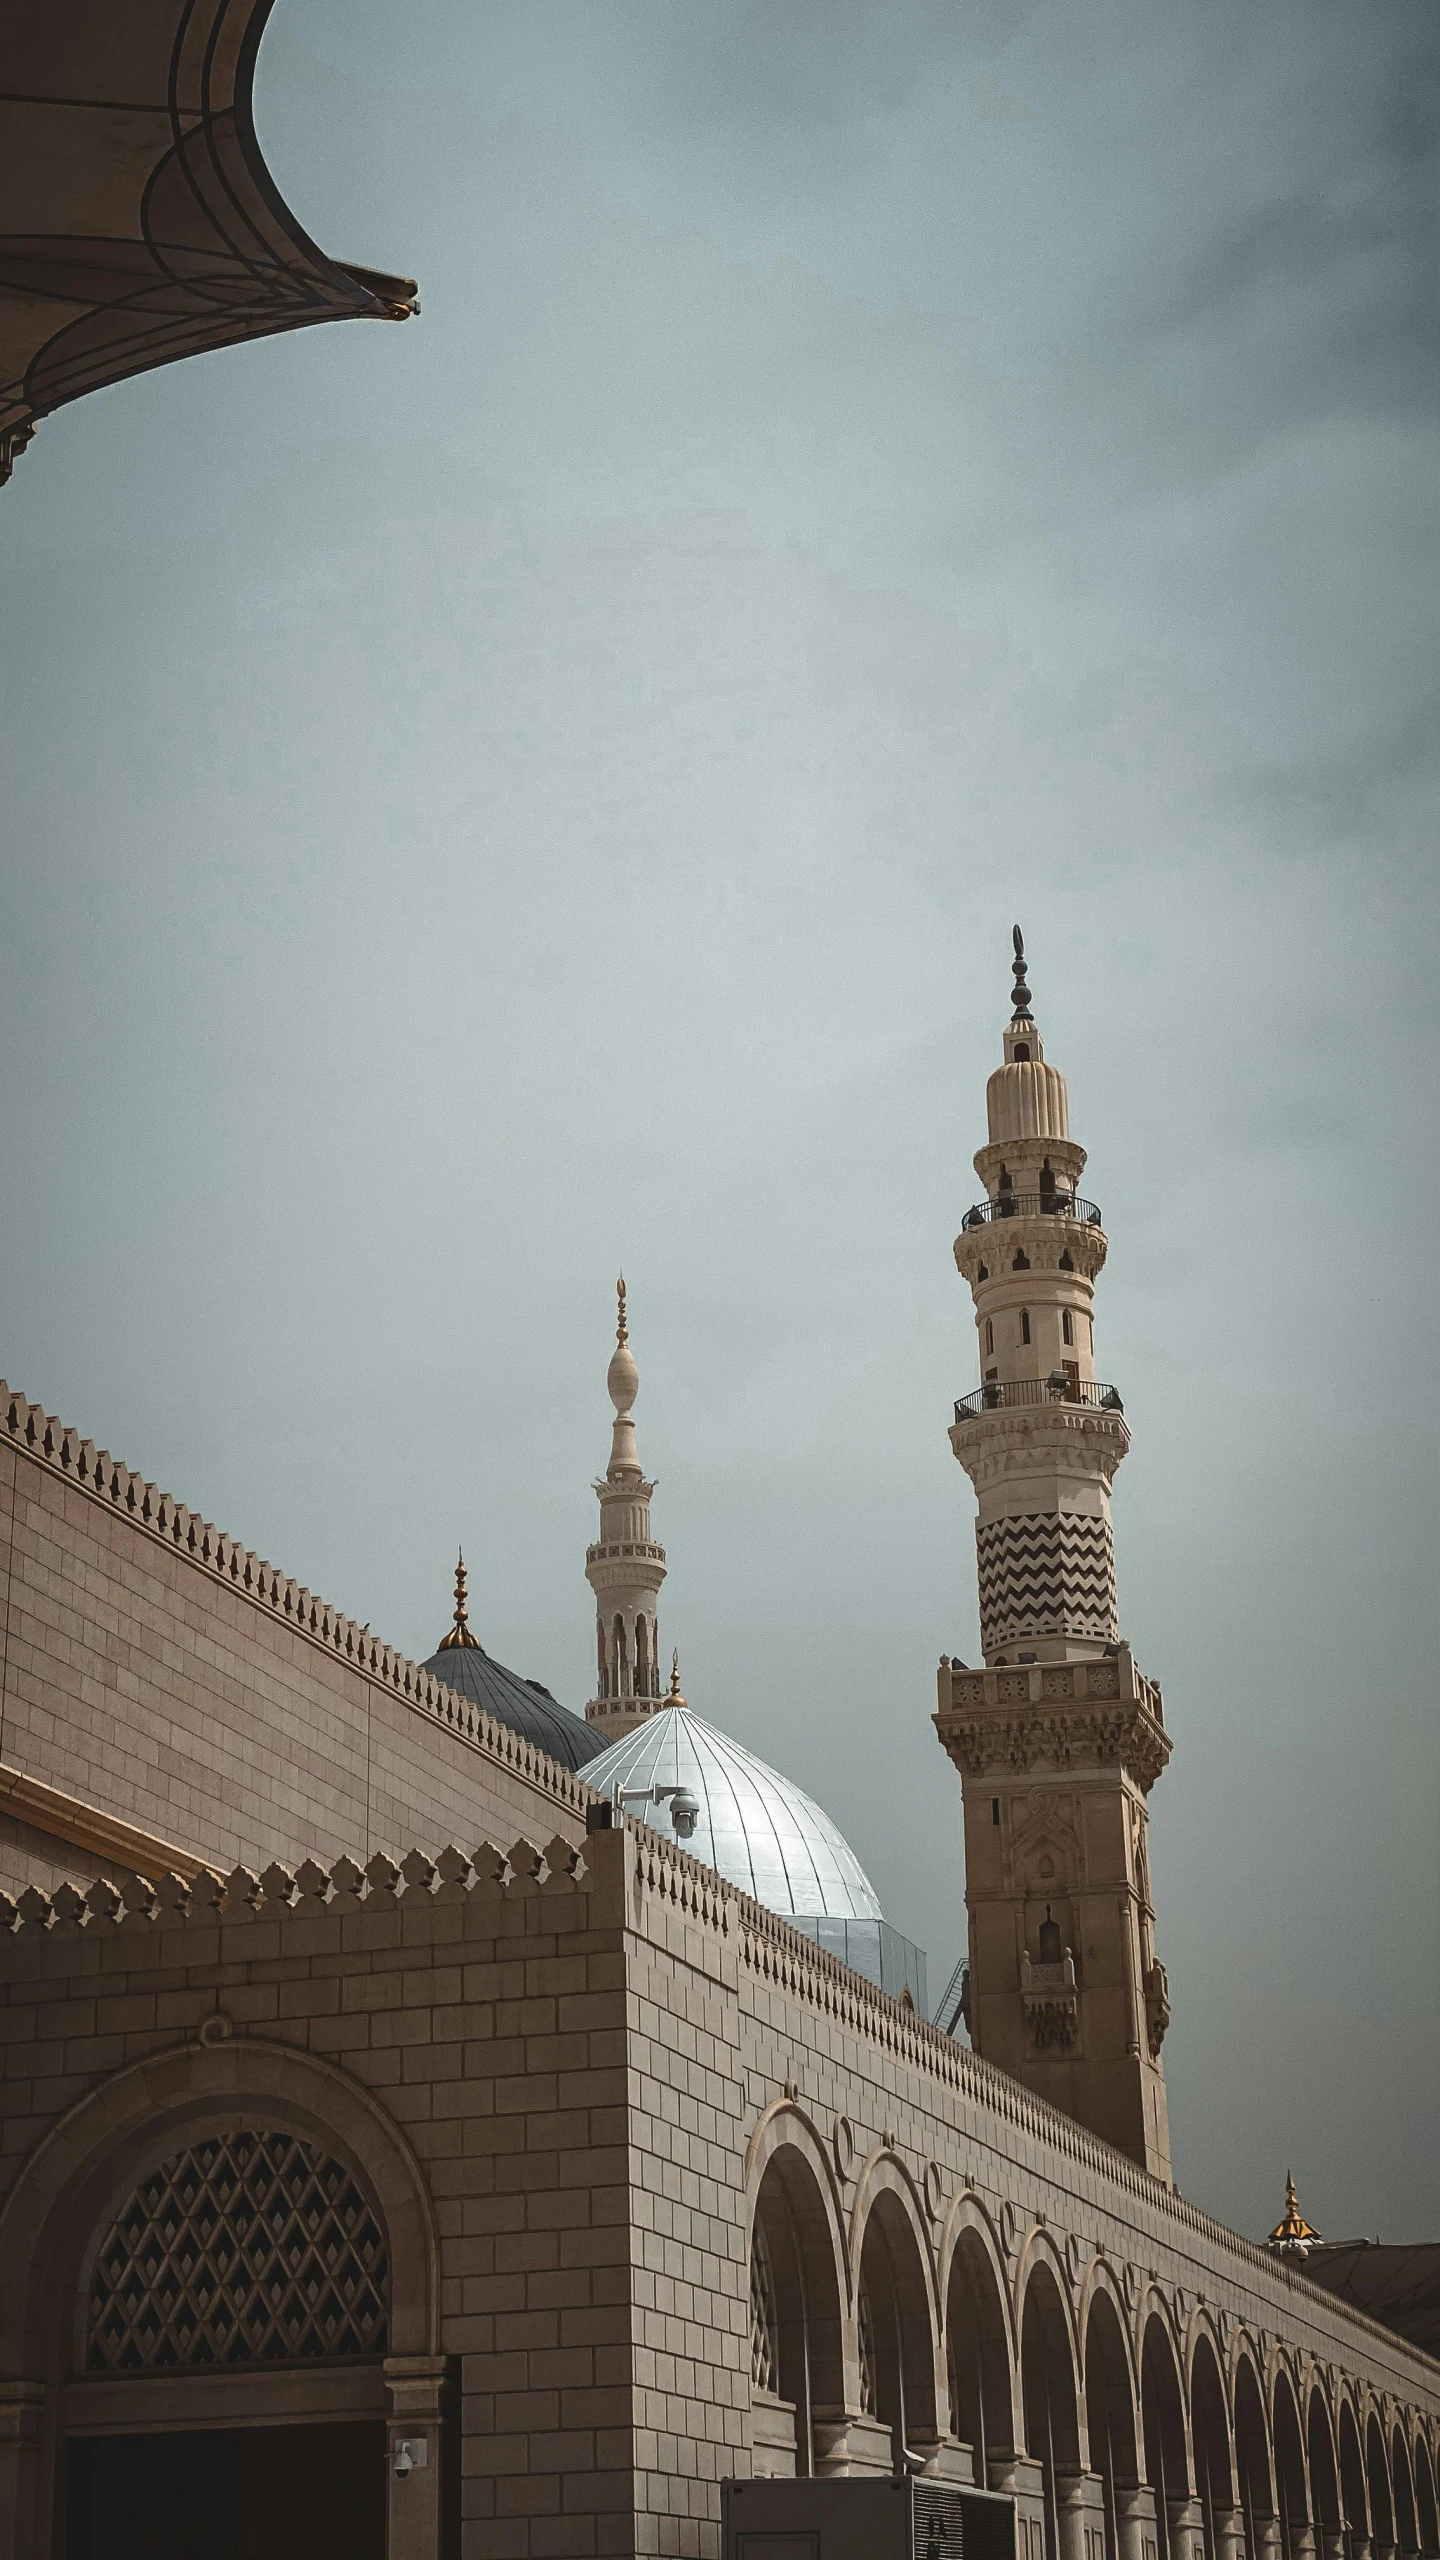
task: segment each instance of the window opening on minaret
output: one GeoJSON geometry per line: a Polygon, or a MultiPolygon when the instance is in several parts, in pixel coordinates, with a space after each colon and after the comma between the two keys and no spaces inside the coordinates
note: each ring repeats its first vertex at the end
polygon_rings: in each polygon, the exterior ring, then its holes
{"type": "Polygon", "coordinates": [[[1018,1062],[1029,1062],[1031,1052],[1027,1043],[1017,1043],[1013,1049],[1012,1055],[1014,1060],[1018,1062]]]}
{"type": "Polygon", "coordinates": [[[982,1282],[987,1281],[989,1277],[988,1267],[982,1262],[977,1269],[977,1279],[982,1282]]]}
{"type": "Polygon", "coordinates": [[[1016,1252],[1012,1261],[1012,1270],[1027,1270],[1031,1267],[1029,1259],[1022,1249],[1016,1252]]]}
{"type": "Polygon", "coordinates": [[[1020,1337],[1022,1345],[1029,1345],[1031,1340],[1030,1319],[1028,1310],[1021,1310],[1020,1317],[1020,1337]]]}
{"type": "Polygon", "coordinates": [[[991,1818],[993,1827],[999,1827],[1001,1819],[1001,1804],[998,1796],[991,1799],[991,1818]]]}
{"type": "Polygon", "coordinates": [[[993,1354],[994,1348],[994,1336],[993,1321],[987,1319],[985,1329],[985,1350],[987,1355],[993,1354]]]}
{"type": "Polygon", "coordinates": [[[649,1695],[646,1632],[646,1621],[643,1615],[636,1619],[635,1644],[636,1687],[638,1695],[649,1695]]]}
{"type": "Polygon", "coordinates": [[[616,1695],[624,1695],[628,1686],[628,1645],[623,1619],[617,1615],[614,1624],[614,1678],[616,1695]]]}
{"type": "Polygon", "coordinates": [[[1043,1964],[1059,1964],[1063,1957],[1063,1941],[1060,1926],[1054,1921],[1052,1907],[1047,1903],[1045,1918],[1039,1929],[1039,1961],[1043,1964]]]}
{"type": "Polygon", "coordinates": [[[1072,1345],[1074,1341],[1073,1313],[1068,1309],[1064,1309],[1062,1313],[1062,1338],[1066,1345],[1072,1345]]]}
{"type": "Polygon", "coordinates": [[[1061,1271],[1073,1272],[1075,1267],[1071,1256],[1067,1250],[1061,1255],[1058,1267],[1061,1271]]]}

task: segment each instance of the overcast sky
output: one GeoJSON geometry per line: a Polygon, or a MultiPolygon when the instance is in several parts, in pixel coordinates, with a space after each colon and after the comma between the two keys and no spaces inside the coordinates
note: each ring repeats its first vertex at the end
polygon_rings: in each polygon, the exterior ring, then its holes
{"type": "Polygon", "coordinates": [[[671,1566],[660,1622],[695,1707],[802,1780],[836,1815],[939,1986],[964,1936],[958,1788],[929,1724],[939,1652],[977,1656],[971,1492],[945,1440],[951,1401],[976,1378],[971,1306],[951,1261],[1005,1012],[1013,920],[1111,1240],[1095,1346],[1135,1432],[1115,1501],[1122,1624],[1166,1697],[1176,1756],[1152,1803],[1177,2177],[1196,2200],[1254,2233],[1277,2218],[1287,2166],[1322,2230],[1410,2239],[1437,2231],[1436,1252],[1437,668],[1432,11],[1371,0],[1052,1],[282,0],[261,54],[260,133],[282,191],[328,251],[420,277],[420,320],[322,329],[164,370],[45,422],[0,501],[4,693],[0,1366],[9,1379],[413,1654],[435,1645],[461,1539],[483,1641],[578,1709],[591,1686],[590,1481],[607,1457],[614,1273],[629,1279],[641,1439],[671,1566]]]}

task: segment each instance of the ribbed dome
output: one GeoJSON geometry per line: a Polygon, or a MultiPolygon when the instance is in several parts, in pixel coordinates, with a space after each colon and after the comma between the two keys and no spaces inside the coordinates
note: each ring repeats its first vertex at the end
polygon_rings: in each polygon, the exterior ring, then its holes
{"type": "MultiPolygon", "coordinates": [[[[778,1915],[880,1920],[881,1906],[858,1860],[832,1821],[799,1787],[682,1705],[658,1709],[635,1730],[606,1748],[584,1768],[586,1784],[606,1794],[618,1783],[627,1789],[680,1784],[695,1796],[701,1810],[694,1836],[679,1844],[778,1915]]],[[[658,1832],[674,1840],[669,1803],[629,1808],[658,1832]]]]}
{"type": "Polygon", "coordinates": [[[603,1747],[601,1737],[557,1700],[540,1684],[521,1677],[492,1659],[474,1638],[463,1643],[444,1646],[425,1662],[424,1669],[565,1766],[575,1771],[591,1761],[603,1747]]]}

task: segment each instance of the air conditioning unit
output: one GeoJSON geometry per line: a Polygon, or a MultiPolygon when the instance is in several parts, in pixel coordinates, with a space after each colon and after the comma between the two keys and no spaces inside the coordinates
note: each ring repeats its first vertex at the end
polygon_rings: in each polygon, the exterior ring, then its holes
{"type": "Polygon", "coordinates": [[[728,2480],[721,2483],[723,2560],[1015,2560],[1015,2502],[1006,2495],[907,2476],[878,2478],[728,2480]]]}

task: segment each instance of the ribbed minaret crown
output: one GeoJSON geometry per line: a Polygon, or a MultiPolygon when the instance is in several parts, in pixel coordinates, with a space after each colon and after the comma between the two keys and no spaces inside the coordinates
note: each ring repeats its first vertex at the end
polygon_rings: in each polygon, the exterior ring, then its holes
{"type": "Polygon", "coordinates": [[[587,1551],[586,1574],[596,1601],[597,1689],[586,1710],[587,1720],[600,1727],[607,1741],[618,1738],[662,1703],[655,1602],[666,1573],[664,1551],[652,1539],[650,1508],[654,1487],[644,1476],[638,1455],[633,1409],[639,1387],[638,1365],[629,1343],[627,1288],[623,1276],[617,1282],[616,1341],[607,1372],[607,1391],[615,1410],[610,1457],[605,1475],[594,1484],[600,1504],[600,1537],[587,1551]]]}
{"type": "Polygon", "coordinates": [[[1030,994],[1023,938],[1015,927],[1012,1010],[987,1087],[987,1140],[973,1159],[983,1191],[963,1217],[954,1258],[973,1295],[980,1379],[956,1404],[950,1441],[977,1494],[976,1541],[983,1671],[942,1660],[937,1730],[963,1778],[973,2040],[983,2052],[1162,2176],[1169,2175],[1168,2129],[1159,2052],[1169,2014],[1164,1968],[1155,1957],[1148,1860],[1147,1791],[1169,1757],[1158,1688],[1139,1674],[1119,1634],[1109,1488],[1130,1441],[1119,1391],[1095,1377],[1094,1296],[1107,1248],[1099,1210],[1079,1192],[1086,1152],[1071,1136],[1065,1078],[1047,1061],[1030,994]]]}

